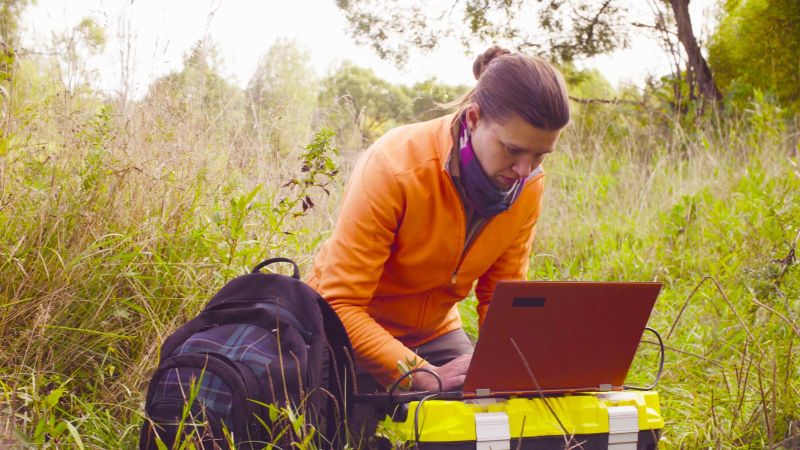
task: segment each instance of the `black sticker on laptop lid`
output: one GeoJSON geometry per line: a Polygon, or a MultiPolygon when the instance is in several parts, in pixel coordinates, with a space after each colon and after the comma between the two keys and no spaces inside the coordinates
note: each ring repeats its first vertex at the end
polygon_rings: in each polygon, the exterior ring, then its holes
{"type": "Polygon", "coordinates": [[[541,297],[515,297],[512,304],[513,307],[543,307],[546,299],[541,297]]]}

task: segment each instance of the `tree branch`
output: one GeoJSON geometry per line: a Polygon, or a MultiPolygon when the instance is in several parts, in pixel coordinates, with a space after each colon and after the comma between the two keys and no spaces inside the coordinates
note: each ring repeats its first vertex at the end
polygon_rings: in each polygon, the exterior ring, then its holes
{"type": "Polygon", "coordinates": [[[643,103],[636,101],[616,98],[612,99],[585,98],[580,98],[572,96],[569,96],[569,99],[578,103],[585,104],[627,104],[640,105],[643,103]]]}

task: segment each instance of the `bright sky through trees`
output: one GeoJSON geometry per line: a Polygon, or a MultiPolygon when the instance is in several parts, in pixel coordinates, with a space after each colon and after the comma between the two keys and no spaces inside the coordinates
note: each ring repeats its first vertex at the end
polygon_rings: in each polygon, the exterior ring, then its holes
{"type": "MultiPolygon", "coordinates": [[[[241,85],[245,85],[255,69],[259,58],[278,37],[294,38],[310,50],[317,73],[323,74],[339,61],[349,59],[358,65],[372,68],[381,77],[393,82],[411,83],[435,76],[441,81],[452,84],[472,84],[471,63],[474,55],[466,55],[458,42],[445,42],[435,53],[428,55],[413,54],[406,69],[400,70],[376,57],[370,49],[357,47],[347,35],[345,19],[332,0],[296,0],[292,1],[190,0],[161,1],[127,0],[73,0],[69,2],[54,0],[41,0],[27,9],[23,19],[23,44],[25,48],[42,51],[55,34],[66,31],[88,16],[94,18],[106,30],[108,41],[105,51],[87,61],[88,67],[96,69],[98,86],[109,91],[120,88],[122,49],[130,45],[133,56],[132,87],[135,95],[141,95],[153,79],[180,67],[184,53],[197,41],[207,34],[218,46],[223,64],[223,73],[233,78],[241,85]]],[[[647,73],[663,74],[669,71],[668,60],[654,40],[643,33],[634,31],[631,41],[631,48],[595,58],[582,64],[598,68],[614,85],[628,80],[640,85],[647,73]]],[[[692,19],[696,34],[704,42],[711,30],[711,0],[692,1],[692,19]]],[[[652,21],[647,2],[631,1],[632,15],[646,23],[652,21]]]]}

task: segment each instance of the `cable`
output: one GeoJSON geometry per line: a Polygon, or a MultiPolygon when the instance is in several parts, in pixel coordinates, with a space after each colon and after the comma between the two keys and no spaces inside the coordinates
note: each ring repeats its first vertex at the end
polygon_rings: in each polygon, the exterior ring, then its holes
{"type": "Polygon", "coordinates": [[[440,393],[434,393],[423,398],[419,401],[414,414],[414,432],[416,447],[419,448],[421,434],[418,425],[419,416],[419,412],[424,402],[430,399],[432,399],[440,395],[440,393]]]}
{"type": "Polygon", "coordinates": [[[407,377],[412,374],[422,372],[426,372],[432,374],[436,378],[440,392],[443,390],[443,386],[442,381],[438,374],[431,369],[423,368],[416,368],[406,372],[402,375],[392,384],[388,390],[388,398],[391,405],[391,399],[394,392],[401,382],[407,377]]]}
{"type": "MultiPolygon", "coordinates": [[[[439,387],[439,393],[434,393],[422,398],[418,403],[414,413],[414,431],[415,441],[418,447],[420,442],[419,417],[419,413],[425,401],[438,397],[443,389],[441,379],[437,373],[429,369],[423,368],[417,368],[409,371],[400,376],[390,387],[388,391],[388,401],[391,405],[391,399],[394,392],[399,385],[405,378],[414,373],[423,372],[427,372],[433,375],[437,380],[439,387]]],[[[527,370],[533,381],[539,395],[545,405],[560,426],[566,437],[570,434],[550,404],[549,399],[545,396],[522,353],[512,337],[511,342],[514,347],[521,358],[527,370]]],[[[628,385],[622,385],[625,389],[646,391],[654,389],[658,384],[663,372],[665,357],[665,348],[660,334],[655,329],[648,327],[644,327],[655,335],[659,343],[660,359],[659,368],[654,381],[650,386],[643,387],[628,385]]]]}
{"type": "Polygon", "coordinates": [[[389,408],[392,404],[392,397],[396,389],[403,380],[414,373],[426,372],[432,374],[436,379],[438,384],[439,392],[431,394],[423,398],[419,401],[414,413],[414,429],[415,441],[418,447],[420,435],[418,424],[419,416],[419,412],[423,403],[426,401],[439,395],[443,389],[442,381],[439,375],[433,370],[425,368],[416,368],[406,372],[397,379],[393,383],[388,390],[387,401],[389,408]]]}
{"type": "Polygon", "coordinates": [[[663,341],[661,337],[657,331],[649,327],[645,327],[645,330],[648,330],[653,333],[656,337],[658,341],[660,349],[660,359],[659,368],[654,381],[650,386],[644,387],[635,386],[629,385],[623,385],[624,389],[644,391],[648,391],[653,389],[657,386],[662,375],[664,366],[665,358],[665,349],[663,341]]]}

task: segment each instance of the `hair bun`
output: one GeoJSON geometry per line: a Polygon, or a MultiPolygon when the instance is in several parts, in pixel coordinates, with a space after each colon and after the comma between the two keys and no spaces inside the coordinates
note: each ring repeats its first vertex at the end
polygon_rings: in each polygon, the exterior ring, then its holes
{"type": "Polygon", "coordinates": [[[481,75],[492,60],[499,56],[511,54],[509,50],[503,48],[495,45],[488,49],[476,58],[473,64],[473,73],[476,79],[479,80],[481,75]]]}

